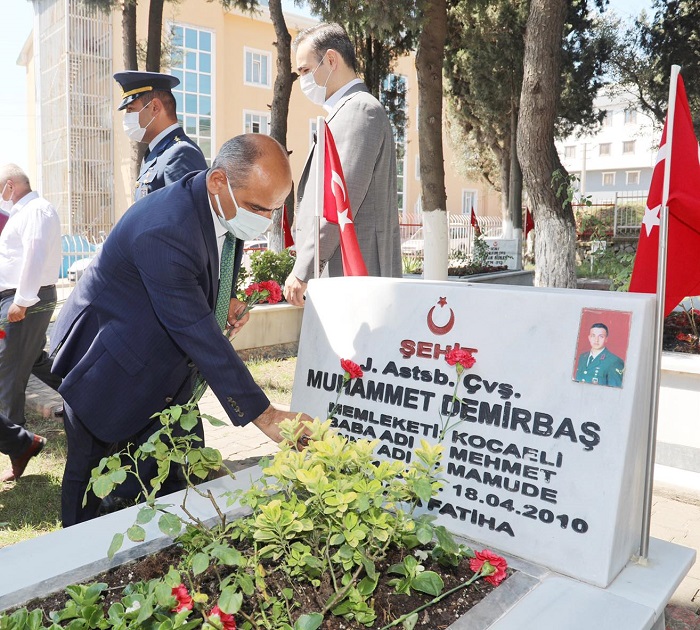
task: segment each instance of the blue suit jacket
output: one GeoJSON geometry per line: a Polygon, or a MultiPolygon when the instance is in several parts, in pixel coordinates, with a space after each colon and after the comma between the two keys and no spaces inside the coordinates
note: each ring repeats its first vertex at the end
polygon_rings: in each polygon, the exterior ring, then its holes
{"type": "Polygon", "coordinates": [[[202,150],[184,132],[182,128],[178,127],[165,136],[152,150],[145,155],[141,166],[140,173],[135,185],[134,200],[136,201],[154,191],[176,182],[190,172],[208,169],[202,150]]]}
{"type": "MultiPolygon", "coordinates": [[[[101,251],[83,275],[60,312],[52,335],[53,371],[64,377],[59,391],[84,424],[99,439],[110,442],[127,439],[148,425],[151,414],[190,399],[196,364],[235,425],[244,425],[259,416],[270,403],[217,325],[214,313],[218,283],[219,258],[213,221],[206,191],[206,172],[191,173],[177,183],[154,192],[134,204],[112,230],[101,251]]],[[[237,240],[234,274],[239,270],[244,243],[237,240]]]]}

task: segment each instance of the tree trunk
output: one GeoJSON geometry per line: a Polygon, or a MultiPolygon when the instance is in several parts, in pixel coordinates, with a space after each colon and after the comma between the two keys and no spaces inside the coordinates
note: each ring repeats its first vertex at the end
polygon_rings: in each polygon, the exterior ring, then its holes
{"type": "MultiPolygon", "coordinates": [[[[123,61],[125,70],[138,70],[137,47],[136,18],[137,0],[124,0],[122,8],[123,61]]],[[[132,151],[131,160],[132,181],[136,181],[138,177],[140,169],[140,164],[144,154],[144,150],[140,143],[131,142],[132,151]]]]}
{"type": "MultiPolygon", "coordinates": [[[[437,220],[428,220],[431,225],[447,224],[446,204],[445,176],[442,137],[442,70],[447,29],[447,19],[446,0],[431,0],[426,6],[421,32],[419,38],[415,62],[417,74],[419,101],[418,128],[419,134],[419,153],[421,184],[421,200],[424,213],[442,213],[442,217],[431,217],[437,220]]],[[[424,238],[424,279],[447,279],[447,231],[445,227],[445,234],[430,234],[426,228],[424,238]]]]}
{"type": "Polygon", "coordinates": [[[499,167],[500,175],[501,199],[501,213],[503,233],[503,238],[512,239],[512,223],[509,206],[511,163],[511,157],[514,145],[513,139],[506,139],[501,154],[499,167]]]}
{"type": "MultiPolygon", "coordinates": [[[[276,40],[274,44],[277,56],[276,63],[277,74],[274,85],[271,109],[271,126],[270,135],[287,149],[288,112],[292,87],[297,75],[291,71],[291,37],[287,28],[280,0],[269,0],[269,7],[270,17],[274,27],[276,40]]],[[[284,237],[282,229],[282,210],[273,213],[273,223],[269,233],[269,241],[268,245],[274,252],[280,252],[284,247],[284,237]]],[[[285,203],[290,226],[294,215],[294,186],[285,203]]]]}
{"type": "Polygon", "coordinates": [[[149,9],[147,45],[146,64],[146,71],[153,72],[160,72],[161,66],[162,40],[162,31],[164,0],[150,0],[149,9]]]}
{"type": "Polygon", "coordinates": [[[509,212],[514,230],[522,229],[523,225],[522,210],[522,171],[520,167],[517,150],[517,129],[518,113],[517,106],[513,104],[511,116],[511,139],[510,172],[508,194],[509,212]]]}
{"type": "Polygon", "coordinates": [[[575,267],[575,233],[573,212],[570,203],[557,197],[552,183],[553,172],[557,171],[566,176],[554,146],[554,125],[559,95],[560,72],[562,51],[562,36],[567,6],[566,0],[532,0],[526,28],[524,62],[524,75],[520,103],[517,148],[525,185],[532,203],[536,226],[536,240],[535,255],[536,261],[535,286],[575,288],[576,284],[575,267]]]}

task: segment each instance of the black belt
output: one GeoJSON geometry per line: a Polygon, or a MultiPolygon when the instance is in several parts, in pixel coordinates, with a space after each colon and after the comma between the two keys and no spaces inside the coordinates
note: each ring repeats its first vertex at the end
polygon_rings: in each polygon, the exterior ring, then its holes
{"type": "MultiPolygon", "coordinates": [[[[14,296],[16,292],[16,289],[8,289],[0,292],[0,299],[4,299],[8,297],[14,296]]],[[[46,285],[39,288],[39,291],[49,289],[55,288],[55,284],[50,285],[46,285]]]]}

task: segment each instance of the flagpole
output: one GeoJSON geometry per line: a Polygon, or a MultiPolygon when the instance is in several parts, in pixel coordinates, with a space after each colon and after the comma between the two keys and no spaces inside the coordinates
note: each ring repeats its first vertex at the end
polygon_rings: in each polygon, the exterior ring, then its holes
{"type": "Polygon", "coordinates": [[[640,548],[640,560],[645,561],[648,557],[653,489],[653,484],[660,385],[660,375],[665,305],[668,229],[668,200],[669,196],[673,134],[675,117],[676,95],[680,66],[674,64],[671,69],[668,110],[666,122],[666,154],[664,162],[664,173],[662,199],[660,211],[659,240],[658,254],[655,322],[650,412],[648,434],[643,512],[640,548]]]}
{"type": "Polygon", "coordinates": [[[325,165],[325,118],[318,115],[316,123],[316,135],[317,139],[315,148],[317,156],[316,163],[316,178],[314,232],[314,278],[319,278],[320,274],[320,222],[323,215],[324,199],[325,165]]]}

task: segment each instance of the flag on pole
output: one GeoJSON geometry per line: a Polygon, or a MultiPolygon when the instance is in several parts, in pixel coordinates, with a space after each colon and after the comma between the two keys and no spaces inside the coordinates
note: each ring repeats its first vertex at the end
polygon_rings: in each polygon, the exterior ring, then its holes
{"type": "Polygon", "coordinates": [[[477,218],[473,206],[471,209],[471,216],[470,221],[471,225],[474,229],[476,237],[481,235],[481,230],[477,220],[477,218]]]}
{"type": "Polygon", "coordinates": [[[534,229],[535,225],[534,222],[534,218],[529,208],[526,208],[526,217],[524,233],[526,239],[527,239],[529,232],[534,229]]]}
{"type": "Polygon", "coordinates": [[[697,255],[700,250],[700,192],[697,187],[700,180],[700,164],[698,143],[695,135],[684,85],[682,78],[678,74],[674,114],[672,118],[667,114],[641,227],[636,256],[629,291],[655,293],[657,288],[660,212],[664,202],[668,207],[668,231],[666,283],[664,315],[668,315],[685,297],[700,293],[700,260],[697,255]],[[664,201],[664,168],[670,168],[668,199],[664,201]]]}
{"type": "Polygon", "coordinates": [[[291,230],[291,228],[287,214],[287,208],[286,203],[282,209],[282,224],[283,240],[284,242],[283,247],[286,249],[294,245],[294,239],[291,230]]]}
{"type": "Polygon", "coordinates": [[[333,137],[330,130],[324,120],[325,130],[324,197],[323,208],[323,216],[327,222],[339,225],[340,234],[340,242],[344,276],[364,276],[368,274],[359,246],[355,229],[345,180],[333,137]]]}

